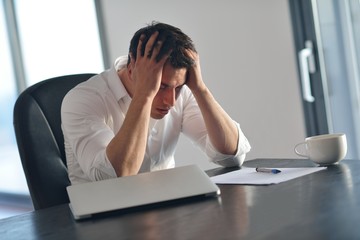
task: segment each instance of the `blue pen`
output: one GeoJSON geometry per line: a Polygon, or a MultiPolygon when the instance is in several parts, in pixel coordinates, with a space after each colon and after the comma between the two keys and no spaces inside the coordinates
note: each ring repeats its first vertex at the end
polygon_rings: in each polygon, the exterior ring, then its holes
{"type": "Polygon", "coordinates": [[[257,167],[256,170],[256,172],[270,173],[277,174],[281,172],[281,171],[277,169],[265,168],[261,168],[257,167]]]}

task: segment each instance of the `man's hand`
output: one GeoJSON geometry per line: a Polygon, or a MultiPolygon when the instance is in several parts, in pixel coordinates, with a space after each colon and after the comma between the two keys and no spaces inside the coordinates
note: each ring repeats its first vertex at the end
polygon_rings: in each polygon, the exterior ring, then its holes
{"type": "Polygon", "coordinates": [[[186,83],[187,85],[194,94],[199,91],[204,90],[205,86],[202,77],[200,65],[200,59],[198,53],[197,53],[194,51],[187,49],[186,52],[187,56],[191,58],[194,62],[193,66],[188,69],[188,78],[186,83]]]}
{"type": "Polygon", "coordinates": [[[137,56],[136,61],[131,55],[131,78],[133,82],[134,86],[134,96],[140,96],[154,98],[158,91],[160,87],[162,76],[163,67],[165,63],[168,58],[169,54],[165,54],[161,59],[156,59],[159,53],[164,42],[157,40],[159,33],[155,32],[148,40],[146,43],[144,34],[140,37],[139,42],[137,49],[137,56]],[[142,52],[143,44],[146,44],[144,54],[142,52]]]}

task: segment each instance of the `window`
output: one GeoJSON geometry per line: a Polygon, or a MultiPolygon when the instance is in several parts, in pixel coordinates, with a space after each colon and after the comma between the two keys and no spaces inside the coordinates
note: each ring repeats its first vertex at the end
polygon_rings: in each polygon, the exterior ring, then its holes
{"type": "Polygon", "coordinates": [[[304,96],[312,94],[314,98],[309,100],[305,96],[303,101],[307,126],[308,135],[338,132],[346,133],[348,146],[347,159],[360,159],[360,153],[360,43],[360,0],[333,1],[321,0],[306,0],[302,1],[292,0],[290,2],[296,47],[298,53],[305,51],[309,53],[303,61],[299,60],[299,66],[303,66],[301,72],[301,79],[306,79],[302,83],[304,96]],[[310,84],[303,84],[305,82],[310,84]]]}
{"type": "Polygon", "coordinates": [[[27,85],[32,85],[40,80],[56,76],[68,74],[90,72],[100,72],[103,68],[103,64],[95,9],[93,1],[89,0],[58,0],[54,1],[40,0],[16,0],[16,9],[20,39],[23,55],[24,66],[27,85]]]}
{"type": "Polygon", "coordinates": [[[17,95],[14,73],[12,65],[10,48],[7,36],[5,18],[3,7],[3,3],[1,0],[0,4],[1,8],[0,15],[0,63],[1,67],[0,76],[1,80],[0,97],[0,137],[0,191],[23,193],[28,191],[25,184],[24,186],[25,180],[22,173],[14,177],[15,173],[20,172],[16,169],[22,170],[19,158],[12,125],[12,114],[13,108],[17,95]],[[11,184],[7,183],[11,182],[11,184]]]}
{"type": "Polygon", "coordinates": [[[77,73],[94,73],[101,72],[104,68],[103,60],[96,14],[95,2],[91,0],[54,0],[50,1],[44,0],[16,0],[12,1],[0,1],[0,60],[1,68],[0,75],[1,79],[0,98],[0,135],[0,192],[19,194],[29,194],[19,157],[13,127],[12,118],[14,103],[18,95],[24,88],[34,84],[39,81],[58,76],[77,73]],[[15,36],[19,39],[18,44],[14,44],[13,37],[15,36]]]}

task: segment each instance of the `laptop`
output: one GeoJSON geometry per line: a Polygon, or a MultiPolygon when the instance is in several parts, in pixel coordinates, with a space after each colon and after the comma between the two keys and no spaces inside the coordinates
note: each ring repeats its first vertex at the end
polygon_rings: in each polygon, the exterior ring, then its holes
{"type": "Polygon", "coordinates": [[[70,201],[70,208],[76,220],[90,217],[95,214],[100,213],[140,206],[192,197],[206,196],[216,196],[220,195],[220,190],[210,179],[205,172],[196,165],[190,165],[175,168],[144,173],[136,175],[117,178],[68,186],[67,191],[70,201]]]}

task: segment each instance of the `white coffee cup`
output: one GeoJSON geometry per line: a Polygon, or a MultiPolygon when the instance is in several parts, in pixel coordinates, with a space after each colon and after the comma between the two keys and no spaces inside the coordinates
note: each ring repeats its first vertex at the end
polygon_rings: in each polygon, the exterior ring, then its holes
{"type": "Polygon", "coordinates": [[[297,155],[308,158],[318,164],[323,165],[333,164],[338,162],[342,160],[346,156],[347,152],[347,142],[346,135],[342,133],[337,133],[333,134],[327,134],[314,136],[305,138],[305,141],[300,143],[295,146],[294,150],[297,155]],[[302,145],[305,145],[305,149],[306,153],[301,153],[298,148],[302,145]]]}

